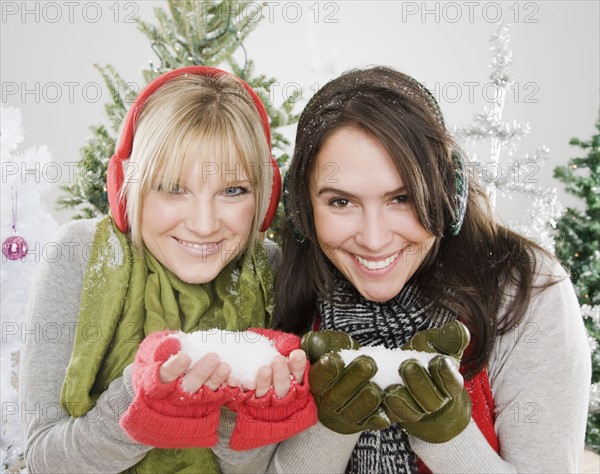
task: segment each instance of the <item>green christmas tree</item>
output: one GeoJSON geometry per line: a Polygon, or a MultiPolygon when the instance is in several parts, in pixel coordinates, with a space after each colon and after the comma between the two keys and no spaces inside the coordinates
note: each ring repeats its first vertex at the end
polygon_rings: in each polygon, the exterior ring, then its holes
{"type": "Polygon", "coordinates": [[[569,208],[558,223],[555,244],[556,254],[561,261],[571,271],[571,278],[575,287],[590,340],[592,352],[592,379],[591,396],[586,437],[586,442],[598,452],[600,451],[600,353],[598,349],[600,344],[600,116],[596,125],[597,132],[588,142],[573,138],[569,144],[579,147],[583,156],[571,159],[566,166],[554,168],[554,177],[566,184],[566,191],[580,199],[582,203],[581,208],[569,208]]]}
{"type": "MultiPolygon", "coordinates": [[[[166,10],[160,7],[154,9],[157,25],[138,18],[138,29],[150,39],[151,48],[158,58],[158,66],[152,62],[141,73],[146,84],[162,73],[184,66],[202,65],[228,68],[251,86],[262,99],[270,119],[273,155],[281,167],[287,162],[289,142],[279,129],[297,123],[298,115],[294,113],[294,106],[298,99],[299,92],[289,95],[277,108],[269,94],[277,79],[255,74],[253,62],[247,58],[243,42],[262,19],[257,17],[256,12],[266,5],[248,1],[193,1],[168,0],[166,10]],[[235,54],[243,56],[243,61],[234,58],[235,54]]],[[[109,212],[105,182],[108,162],[114,151],[119,129],[129,107],[137,95],[140,88],[135,82],[126,82],[111,65],[96,66],[111,94],[112,102],[106,104],[105,108],[109,121],[108,125],[100,124],[91,127],[92,135],[82,149],[77,173],[73,182],[62,187],[66,194],[57,200],[57,208],[72,208],[76,210],[75,219],[101,216],[109,212]]],[[[278,241],[285,221],[281,205],[273,224],[267,234],[269,238],[278,241]]]]}

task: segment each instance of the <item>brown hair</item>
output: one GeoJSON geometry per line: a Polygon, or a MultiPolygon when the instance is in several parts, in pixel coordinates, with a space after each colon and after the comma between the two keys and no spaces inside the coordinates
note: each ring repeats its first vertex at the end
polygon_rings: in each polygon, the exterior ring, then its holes
{"type": "Polygon", "coordinates": [[[466,361],[469,376],[479,371],[487,362],[496,336],[516,326],[523,316],[532,293],[532,283],[536,270],[536,251],[545,252],[539,246],[495,222],[485,192],[472,175],[468,181],[468,196],[463,225],[458,235],[451,235],[447,228],[457,218],[458,202],[456,167],[451,156],[459,150],[447,132],[439,107],[430,92],[410,76],[386,67],[375,67],[370,69],[350,71],[331,81],[318,91],[305,108],[298,124],[293,160],[287,173],[285,195],[289,226],[284,232],[282,263],[277,273],[275,292],[276,312],[275,321],[278,328],[300,334],[310,329],[314,319],[317,296],[325,299],[335,277],[333,265],[318,245],[309,192],[309,182],[320,148],[335,131],[348,127],[362,130],[380,143],[392,158],[414,204],[416,214],[423,227],[436,238],[434,246],[413,277],[435,303],[454,311],[469,328],[472,335],[472,346],[466,361]],[[516,287],[509,299],[505,293],[511,283],[516,287]]]}

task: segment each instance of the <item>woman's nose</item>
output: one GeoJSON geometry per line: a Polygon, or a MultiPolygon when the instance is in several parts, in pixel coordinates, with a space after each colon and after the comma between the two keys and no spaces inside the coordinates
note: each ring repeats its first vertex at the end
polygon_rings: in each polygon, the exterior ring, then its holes
{"type": "Polygon", "coordinates": [[[209,235],[213,233],[218,229],[219,223],[218,214],[214,204],[210,199],[194,198],[188,207],[186,219],[186,226],[195,233],[199,235],[209,235]]]}
{"type": "Polygon", "coordinates": [[[357,230],[356,240],[358,244],[374,254],[380,251],[386,250],[392,238],[392,230],[383,210],[379,209],[364,209],[357,230]]]}

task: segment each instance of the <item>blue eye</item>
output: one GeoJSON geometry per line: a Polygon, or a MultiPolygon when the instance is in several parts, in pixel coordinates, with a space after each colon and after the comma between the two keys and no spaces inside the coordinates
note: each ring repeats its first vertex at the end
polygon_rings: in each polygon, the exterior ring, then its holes
{"type": "Polygon", "coordinates": [[[232,186],[225,188],[225,189],[223,193],[227,196],[238,196],[246,194],[249,192],[248,188],[241,186],[232,186]]]}
{"type": "Polygon", "coordinates": [[[172,184],[168,190],[167,190],[163,184],[159,184],[152,187],[158,192],[172,194],[181,194],[185,191],[184,188],[177,184],[173,185],[172,184]]]}

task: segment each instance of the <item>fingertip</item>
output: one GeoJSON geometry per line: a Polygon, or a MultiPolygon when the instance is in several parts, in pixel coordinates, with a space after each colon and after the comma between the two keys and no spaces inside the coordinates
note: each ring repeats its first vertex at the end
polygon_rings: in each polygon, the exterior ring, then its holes
{"type": "Polygon", "coordinates": [[[372,357],[368,355],[362,354],[350,362],[345,370],[349,373],[354,373],[358,377],[369,379],[373,377],[377,373],[378,369],[377,363],[375,361],[372,357]]]}
{"type": "Polygon", "coordinates": [[[461,391],[464,385],[464,378],[457,367],[453,358],[446,356],[439,356],[430,361],[429,371],[436,382],[442,389],[446,391],[449,396],[454,397],[457,393],[461,391]]]}
{"type": "Polygon", "coordinates": [[[288,365],[291,373],[297,382],[302,383],[307,365],[307,359],[305,353],[301,350],[293,351],[290,355],[288,365]]]}
{"type": "Polygon", "coordinates": [[[229,364],[225,362],[221,362],[218,367],[217,369],[221,375],[222,373],[228,377],[230,375],[232,370],[230,365],[229,364]]]}
{"type": "Polygon", "coordinates": [[[424,368],[417,359],[412,358],[404,361],[400,364],[398,371],[401,377],[403,378],[408,375],[415,374],[424,370],[424,368]]]}
{"type": "Polygon", "coordinates": [[[173,356],[173,357],[177,358],[182,362],[179,362],[183,365],[189,366],[191,363],[191,357],[185,353],[179,352],[179,353],[173,356]]]}
{"type": "Polygon", "coordinates": [[[191,358],[186,354],[180,352],[171,356],[163,365],[168,365],[172,367],[179,368],[182,370],[184,370],[188,368],[191,362],[191,358]]]}
{"type": "Polygon", "coordinates": [[[285,356],[281,355],[277,355],[272,359],[271,363],[271,367],[280,367],[286,365],[288,360],[285,356]]]}
{"type": "Polygon", "coordinates": [[[442,336],[443,340],[441,345],[447,350],[448,354],[460,356],[470,342],[470,333],[466,326],[461,321],[455,320],[446,325],[442,330],[442,336]]]}
{"type": "Polygon", "coordinates": [[[263,366],[258,370],[256,378],[256,382],[254,383],[255,395],[258,398],[264,396],[267,392],[270,386],[273,372],[272,368],[269,366],[263,366]]]}
{"type": "Polygon", "coordinates": [[[201,364],[205,366],[210,372],[214,371],[218,367],[221,362],[221,358],[218,354],[213,352],[209,352],[196,362],[196,364],[201,364]]]}
{"type": "Polygon", "coordinates": [[[260,367],[257,373],[256,380],[264,380],[268,379],[270,381],[272,374],[272,367],[270,366],[264,366],[260,367]]]}
{"type": "Polygon", "coordinates": [[[300,361],[300,360],[304,361],[308,358],[304,350],[300,349],[295,349],[290,353],[289,358],[290,361],[294,360],[295,361],[300,361]]]}
{"type": "Polygon", "coordinates": [[[159,370],[159,378],[162,383],[171,383],[179,377],[185,374],[189,367],[191,360],[186,354],[179,353],[179,354],[174,355],[165,361],[161,366],[159,370]]]}
{"type": "Polygon", "coordinates": [[[221,362],[221,358],[220,357],[217,353],[213,352],[208,352],[201,358],[207,361],[214,362],[218,363],[221,362]]]}

